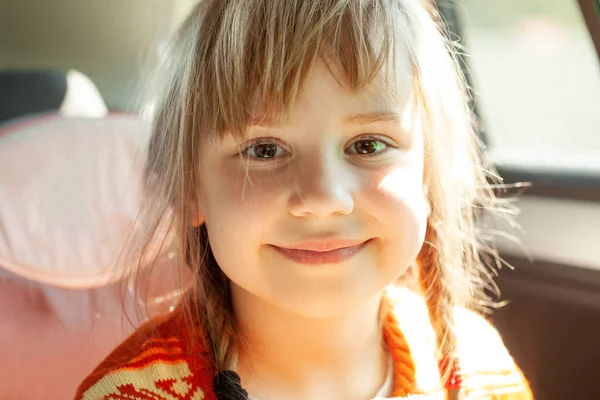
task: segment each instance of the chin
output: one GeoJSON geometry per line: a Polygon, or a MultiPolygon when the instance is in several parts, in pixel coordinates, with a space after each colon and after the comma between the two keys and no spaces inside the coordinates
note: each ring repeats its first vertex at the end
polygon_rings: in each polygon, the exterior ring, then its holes
{"type": "Polygon", "coordinates": [[[306,318],[315,319],[333,319],[348,315],[365,305],[373,297],[373,293],[357,293],[356,290],[351,290],[346,293],[336,293],[318,294],[313,292],[310,296],[297,296],[297,298],[290,298],[289,293],[285,299],[275,300],[280,307],[286,309],[287,311],[306,318]]]}

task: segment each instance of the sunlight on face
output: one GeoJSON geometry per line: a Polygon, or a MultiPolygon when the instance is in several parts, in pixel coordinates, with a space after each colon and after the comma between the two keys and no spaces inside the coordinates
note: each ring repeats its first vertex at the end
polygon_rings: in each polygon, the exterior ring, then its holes
{"type": "Polygon", "coordinates": [[[323,65],[318,65],[310,74],[298,103],[285,124],[263,123],[249,126],[249,140],[238,144],[230,134],[220,143],[205,143],[200,151],[201,166],[200,203],[212,250],[219,265],[232,282],[233,297],[242,302],[265,302],[301,315],[321,318],[348,312],[379,292],[405,270],[417,256],[424,239],[428,207],[423,194],[423,137],[412,106],[411,77],[404,79],[404,102],[391,102],[384,92],[371,87],[356,96],[338,83],[323,65]]]}

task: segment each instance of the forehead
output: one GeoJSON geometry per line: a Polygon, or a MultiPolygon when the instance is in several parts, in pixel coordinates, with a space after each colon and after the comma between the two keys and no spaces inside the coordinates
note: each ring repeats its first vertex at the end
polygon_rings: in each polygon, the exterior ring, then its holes
{"type": "Polygon", "coordinates": [[[250,111],[249,125],[277,125],[294,122],[307,116],[341,114],[347,119],[352,119],[352,116],[367,113],[376,119],[379,114],[381,121],[385,119],[386,115],[401,114],[414,95],[414,82],[413,75],[409,71],[409,66],[405,65],[392,71],[384,69],[369,83],[358,88],[341,73],[322,61],[316,63],[312,68],[302,86],[298,97],[291,108],[285,113],[271,105],[269,113],[265,112],[268,107],[254,105],[250,111]]]}

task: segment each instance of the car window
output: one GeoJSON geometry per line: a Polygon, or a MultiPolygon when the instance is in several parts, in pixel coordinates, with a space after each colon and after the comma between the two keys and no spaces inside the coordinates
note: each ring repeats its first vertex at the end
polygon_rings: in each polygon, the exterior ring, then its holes
{"type": "Polygon", "coordinates": [[[490,144],[490,153],[493,159],[511,163],[556,167],[561,166],[600,170],[600,71],[598,57],[578,4],[577,0],[506,0],[498,1],[462,0],[455,3],[457,14],[469,55],[466,59],[475,87],[476,104],[483,123],[483,130],[490,144]]]}

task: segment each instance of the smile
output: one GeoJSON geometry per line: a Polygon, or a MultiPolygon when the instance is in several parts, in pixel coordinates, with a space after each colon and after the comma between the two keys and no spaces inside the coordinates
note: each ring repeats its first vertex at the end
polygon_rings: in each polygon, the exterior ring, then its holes
{"type": "Polygon", "coordinates": [[[364,241],[342,241],[320,242],[309,242],[299,245],[291,247],[282,247],[271,245],[270,246],[284,256],[297,263],[313,265],[318,264],[336,264],[348,260],[358,253],[369,243],[371,239],[364,241]]]}

